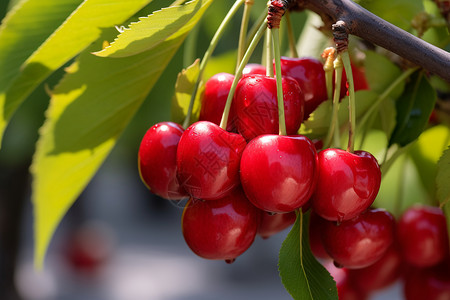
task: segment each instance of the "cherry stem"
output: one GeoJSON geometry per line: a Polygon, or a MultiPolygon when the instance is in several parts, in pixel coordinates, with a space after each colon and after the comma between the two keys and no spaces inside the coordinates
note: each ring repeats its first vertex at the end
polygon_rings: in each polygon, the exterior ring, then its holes
{"type": "Polygon", "coordinates": [[[331,139],[334,133],[333,147],[337,147],[340,146],[340,137],[338,119],[339,104],[342,76],[343,66],[342,61],[340,56],[338,55],[334,61],[333,65],[335,70],[335,87],[333,99],[332,112],[332,116],[330,126],[324,144],[326,148],[330,147],[331,139]]]}
{"type": "Polygon", "coordinates": [[[331,99],[333,96],[333,88],[332,83],[333,77],[334,67],[333,63],[336,57],[336,49],[333,47],[327,47],[323,52],[321,56],[325,59],[325,62],[323,67],[325,74],[326,83],[327,95],[327,99],[331,99]]]}
{"type": "Polygon", "coordinates": [[[244,55],[245,51],[246,37],[247,35],[248,25],[250,17],[250,12],[254,2],[253,0],[245,0],[244,10],[243,13],[240,30],[238,49],[238,54],[236,68],[238,67],[244,55]]]}
{"type": "Polygon", "coordinates": [[[265,20],[267,16],[267,10],[264,10],[260,15],[255,23],[253,23],[253,24],[247,35],[246,42],[246,50],[249,46],[249,45],[253,38],[256,34],[257,31],[261,25],[265,20]]]}
{"type": "Polygon", "coordinates": [[[208,48],[204,54],[200,64],[198,77],[192,93],[187,113],[186,117],[183,123],[183,127],[186,128],[189,126],[193,108],[195,100],[202,77],[205,68],[207,64],[221,37],[223,36],[225,29],[233,17],[245,0],[237,0],[228,12],[213,37],[208,48]]]}
{"type": "Polygon", "coordinates": [[[273,58],[274,54],[272,50],[273,50],[272,43],[272,34],[271,30],[267,30],[266,32],[265,39],[265,61],[266,71],[266,75],[270,77],[274,77],[273,58]]]}
{"type": "Polygon", "coordinates": [[[226,130],[231,105],[235,90],[237,86],[239,80],[242,74],[243,69],[248,62],[250,58],[258,43],[262,37],[267,27],[267,19],[261,25],[256,33],[244,55],[243,59],[241,61],[237,70],[228,95],[225,106],[220,125],[222,129],[226,130]]]}
{"type": "Polygon", "coordinates": [[[279,135],[287,135],[285,121],[284,102],[282,85],[281,62],[280,46],[279,37],[279,28],[272,27],[270,30],[272,33],[275,63],[276,78],[277,92],[278,112],[279,118],[279,135]]]}
{"type": "Polygon", "coordinates": [[[289,11],[286,11],[285,16],[286,23],[287,27],[288,38],[289,42],[289,46],[291,54],[292,57],[296,58],[300,57],[299,56],[296,46],[296,42],[294,34],[293,27],[291,20],[289,11]]]}
{"type": "Polygon", "coordinates": [[[355,109],[356,105],[355,100],[355,96],[354,83],[349,54],[347,50],[340,53],[344,66],[349,86],[348,90],[349,92],[349,134],[347,150],[349,152],[354,152],[355,127],[356,129],[356,111],[355,109]]]}

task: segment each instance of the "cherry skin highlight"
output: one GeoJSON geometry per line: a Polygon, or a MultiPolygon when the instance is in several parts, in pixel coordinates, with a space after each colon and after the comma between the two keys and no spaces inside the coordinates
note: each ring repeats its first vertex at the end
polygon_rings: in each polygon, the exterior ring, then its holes
{"type": "Polygon", "coordinates": [[[139,172],[142,180],[151,191],[160,197],[172,200],[178,200],[188,195],[180,185],[176,176],[176,157],[177,149],[180,138],[184,131],[180,125],[172,122],[161,122],[151,127],[144,136],[141,142],[138,154],[138,160],[139,172]]]}
{"type": "Polygon", "coordinates": [[[381,181],[381,172],[375,157],[369,153],[364,151],[356,151],[352,153],[339,149],[330,149],[321,150],[318,155],[318,171],[319,175],[317,186],[312,198],[313,208],[317,214],[328,220],[341,222],[353,218],[368,208],[373,202],[378,192],[381,181]]]}
{"type": "Polygon", "coordinates": [[[210,200],[222,198],[240,184],[239,177],[239,167],[241,155],[246,145],[244,138],[238,134],[225,131],[216,124],[206,121],[200,121],[191,125],[183,134],[178,145],[177,158],[178,177],[179,181],[189,195],[196,199],[210,200]]]}
{"type": "MultiPolygon", "coordinates": [[[[202,98],[199,119],[201,121],[209,121],[218,125],[220,125],[227,98],[235,76],[227,73],[217,73],[205,82],[205,90],[202,98]]],[[[227,131],[235,131],[235,116],[233,108],[231,106],[228,118],[227,127],[227,131]]]]}
{"type": "Polygon", "coordinates": [[[266,75],[266,67],[262,66],[264,65],[254,63],[250,63],[245,66],[242,73],[243,76],[248,75],[256,75],[254,74],[266,75]]]}
{"type": "Polygon", "coordinates": [[[284,136],[268,134],[257,137],[250,142],[245,149],[242,155],[240,167],[241,183],[244,190],[249,200],[256,206],[264,211],[280,213],[291,212],[301,207],[307,203],[314,189],[317,179],[317,172],[316,168],[317,160],[317,154],[313,143],[306,137],[300,135],[292,136],[284,136]]]}
{"type": "Polygon", "coordinates": [[[325,77],[325,73],[323,69],[323,64],[318,60],[314,58],[310,58],[306,57],[302,58],[297,58],[281,57],[281,71],[282,75],[291,77],[297,81],[304,95],[305,106],[303,120],[308,119],[311,113],[323,102],[327,99],[327,95],[325,77]]]}
{"type": "Polygon", "coordinates": [[[382,209],[370,209],[351,220],[345,221],[339,224],[335,222],[329,221],[325,222],[323,228],[322,241],[325,249],[337,265],[348,268],[363,268],[369,266],[374,263],[382,257],[393,242],[394,238],[395,222],[394,217],[389,213],[382,209]]]}
{"type": "Polygon", "coordinates": [[[259,221],[259,215],[260,211],[249,202],[240,188],[237,188],[230,194],[220,199],[212,201],[206,201],[190,199],[186,205],[182,217],[182,229],[183,235],[187,244],[194,253],[203,258],[210,259],[232,261],[247,250],[254,241],[259,221]]]}
{"type": "Polygon", "coordinates": [[[398,238],[402,255],[409,264],[419,267],[427,267],[435,265],[443,261],[449,253],[447,229],[445,216],[440,208],[428,206],[412,206],[401,216],[397,226],[398,238]]]}
{"type": "MultiPolygon", "coordinates": [[[[235,96],[235,107],[237,118],[237,128],[239,133],[248,141],[262,134],[275,134],[279,132],[276,79],[263,75],[249,75],[241,78],[237,86],[235,96]]],[[[304,104],[303,95],[296,81],[290,78],[283,78],[282,81],[284,105],[287,134],[296,134],[301,124],[303,116],[303,108],[304,104]]]]}

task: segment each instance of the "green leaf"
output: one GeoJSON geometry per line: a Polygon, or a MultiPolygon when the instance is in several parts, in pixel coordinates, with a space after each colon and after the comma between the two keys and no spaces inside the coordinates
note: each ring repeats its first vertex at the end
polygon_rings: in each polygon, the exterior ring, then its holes
{"type": "Polygon", "coordinates": [[[441,207],[446,217],[449,237],[450,237],[450,147],[443,152],[441,157],[438,162],[437,169],[436,183],[437,189],[437,196],[440,203],[440,207],[441,207]]]}
{"type": "MultiPolygon", "coordinates": [[[[325,101],[319,105],[319,106],[312,114],[308,120],[303,123],[300,129],[300,133],[308,135],[311,138],[320,138],[326,135],[329,127],[332,111],[332,101],[325,101]]],[[[368,90],[362,90],[355,92],[356,100],[356,115],[357,119],[363,115],[376,100],[378,97],[378,93],[368,90]]],[[[349,118],[348,113],[348,106],[349,98],[345,97],[340,104],[338,118],[340,127],[345,126],[348,122],[349,118]]]]}
{"type": "Polygon", "coordinates": [[[402,146],[406,145],[417,138],[425,128],[435,104],[437,96],[435,91],[426,78],[421,72],[416,72],[411,77],[405,88],[404,92],[397,101],[396,106],[397,115],[396,126],[390,140],[389,144],[391,145],[396,143],[402,146]]]}
{"type": "Polygon", "coordinates": [[[397,26],[407,31],[411,29],[411,21],[419,12],[423,11],[423,7],[422,0],[394,0],[396,1],[388,0],[359,0],[358,3],[362,6],[370,11],[376,15],[397,26]]]}
{"type": "MultiPolygon", "coordinates": [[[[177,81],[175,85],[175,91],[174,95],[172,99],[172,121],[177,123],[182,124],[187,114],[189,105],[193,91],[199,75],[199,59],[197,59],[192,65],[183,70],[178,74],[177,81]]],[[[190,121],[192,123],[198,121],[199,114],[200,110],[200,103],[204,88],[204,85],[200,84],[199,88],[197,92],[190,121]]]]}
{"type": "MultiPolygon", "coordinates": [[[[365,54],[366,56],[364,64],[365,68],[365,74],[371,90],[376,92],[380,95],[384,93],[387,88],[400,76],[402,71],[386,57],[380,54],[373,51],[366,51],[365,54]]],[[[397,86],[389,95],[390,98],[395,100],[400,96],[404,89],[404,83],[397,86]]]]}
{"type": "Polygon", "coordinates": [[[140,53],[149,50],[153,48],[163,41],[169,39],[175,39],[185,34],[190,31],[204,11],[213,0],[204,0],[202,1],[191,1],[181,6],[176,6],[165,8],[155,12],[147,17],[140,18],[140,21],[133,23],[127,28],[112,42],[110,46],[94,54],[104,57],[124,57],[140,53]]]}
{"type": "Polygon", "coordinates": [[[309,223],[309,214],[303,215],[300,211],[295,223],[281,247],[279,257],[279,270],[282,282],[286,289],[295,300],[322,299],[338,299],[336,285],[333,279],[329,273],[316,259],[311,252],[309,245],[309,233],[308,229],[309,223]]]}
{"type": "Polygon", "coordinates": [[[389,139],[396,125],[396,109],[394,101],[391,100],[391,98],[387,98],[382,102],[378,108],[378,113],[373,127],[381,129],[386,135],[389,139]]]}
{"type": "MultiPolygon", "coordinates": [[[[100,41],[82,53],[76,62],[66,69],[68,73],[53,92],[45,123],[40,131],[40,136],[31,169],[33,177],[32,190],[32,200],[34,205],[35,225],[35,262],[38,267],[42,266],[45,254],[53,233],[66,212],[88,183],[113,148],[118,138],[128,124],[186,36],[186,34],[175,39],[167,40],[151,50],[137,55],[124,58],[103,58],[92,55],[90,51],[100,46],[100,41]]],[[[196,22],[198,15],[189,22],[196,22]]],[[[153,101],[165,101],[163,98],[153,101]]]]}
{"type": "MultiPolygon", "coordinates": [[[[443,153],[438,162],[437,167],[436,183],[437,189],[437,196],[440,204],[445,205],[449,204],[450,200],[450,148],[447,148],[443,153]]],[[[447,216],[448,219],[450,216],[447,216]]]]}
{"type": "MultiPolygon", "coordinates": [[[[32,53],[20,67],[20,74],[15,64],[13,72],[17,73],[7,90],[0,93],[0,136],[2,136],[5,128],[12,114],[23,101],[42,81],[98,38],[102,32],[103,28],[108,28],[125,21],[137,11],[152,0],[145,0],[113,1],[109,0],[85,0],[45,41],[37,50],[32,53]]],[[[45,1],[51,11],[56,15],[60,6],[59,1],[45,1]],[[56,8],[50,7],[55,4],[56,8]]],[[[31,14],[31,9],[34,14],[38,11],[47,9],[47,7],[33,7],[19,12],[31,14]]],[[[41,22],[41,17],[38,13],[36,17],[30,19],[37,23],[41,22]]],[[[20,34],[25,30],[32,31],[28,22],[24,22],[29,26],[16,34],[20,34]]],[[[20,45],[29,42],[22,38],[16,42],[20,45]]],[[[66,1],[73,10],[73,4],[81,1],[66,1]]],[[[17,22],[22,22],[25,17],[21,17],[17,22]]],[[[63,20],[58,19],[59,24],[63,20]]],[[[38,46],[34,42],[34,47],[38,46]]],[[[12,52],[9,56],[14,55],[12,52]]]]}
{"type": "Polygon", "coordinates": [[[435,199],[436,191],[436,180],[437,164],[439,159],[442,154],[443,150],[447,148],[450,144],[449,138],[450,136],[450,128],[444,125],[440,125],[429,128],[419,136],[417,143],[414,144],[410,151],[412,159],[420,172],[419,173],[420,178],[429,195],[430,199],[435,199]]]}

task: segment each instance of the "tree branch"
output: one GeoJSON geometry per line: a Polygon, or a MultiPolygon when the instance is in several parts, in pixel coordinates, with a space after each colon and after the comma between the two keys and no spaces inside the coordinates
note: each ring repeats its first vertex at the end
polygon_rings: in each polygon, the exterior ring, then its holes
{"type": "Polygon", "coordinates": [[[291,3],[290,4],[293,9],[308,9],[320,15],[325,24],[330,29],[332,24],[340,20],[345,22],[348,28],[348,33],[352,34],[372,43],[382,47],[439,76],[450,83],[450,53],[426,42],[378,17],[350,0],[298,0],[291,3]]]}

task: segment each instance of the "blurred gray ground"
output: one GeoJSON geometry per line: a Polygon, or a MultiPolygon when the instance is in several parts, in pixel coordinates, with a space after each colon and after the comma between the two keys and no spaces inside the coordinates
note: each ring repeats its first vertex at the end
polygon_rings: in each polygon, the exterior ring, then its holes
{"type": "MultiPolygon", "coordinates": [[[[32,217],[31,206],[29,202],[24,218],[25,219],[22,249],[16,280],[16,284],[22,297],[26,300],[182,300],[269,299],[285,300],[292,299],[282,286],[277,269],[278,250],[288,231],[283,232],[266,240],[257,237],[250,249],[230,265],[224,262],[204,260],[194,255],[186,245],[182,236],[180,224],[182,208],[173,203],[160,199],[153,199],[140,181],[135,166],[108,160],[76,204],[69,212],[52,241],[43,271],[37,272],[33,269],[32,252],[32,217]],[[106,228],[112,245],[111,258],[98,270],[93,274],[74,271],[67,263],[61,250],[67,240],[67,232],[87,222],[94,222],[106,228]]],[[[401,286],[396,286],[375,295],[370,300],[393,299],[401,299],[401,286]]]]}

